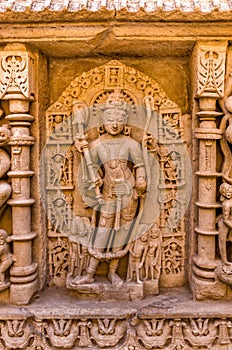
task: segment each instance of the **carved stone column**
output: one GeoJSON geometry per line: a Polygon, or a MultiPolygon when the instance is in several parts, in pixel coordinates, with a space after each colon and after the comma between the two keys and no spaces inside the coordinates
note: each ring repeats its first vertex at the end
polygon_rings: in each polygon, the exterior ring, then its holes
{"type": "Polygon", "coordinates": [[[33,99],[33,69],[34,59],[31,53],[22,44],[12,44],[6,46],[4,50],[0,54],[1,62],[0,79],[1,77],[0,94],[0,99],[8,101],[8,105],[9,113],[6,117],[10,124],[11,130],[11,137],[9,143],[11,147],[11,170],[7,173],[12,182],[12,197],[8,202],[12,207],[12,232],[13,250],[16,260],[10,271],[10,278],[11,282],[10,291],[10,299],[12,303],[20,305],[27,304],[38,289],[37,264],[32,261],[32,240],[36,237],[36,233],[32,232],[31,223],[31,207],[34,203],[34,199],[30,198],[30,179],[34,174],[30,169],[30,148],[34,142],[34,138],[30,136],[30,126],[34,119],[29,113],[30,103],[33,99]]]}
{"type": "Polygon", "coordinates": [[[217,265],[216,258],[216,237],[219,233],[216,229],[216,209],[220,207],[220,204],[216,202],[216,185],[217,177],[221,175],[216,168],[216,148],[217,140],[222,139],[221,131],[217,128],[216,123],[217,118],[221,117],[222,113],[217,111],[217,100],[223,97],[224,91],[225,63],[227,42],[208,42],[206,43],[199,43],[196,48],[197,78],[197,92],[196,96],[199,100],[199,108],[197,113],[198,123],[198,127],[195,131],[195,135],[199,142],[199,170],[195,173],[198,177],[198,200],[196,204],[198,208],[198,224],[195,228],[195,232],[197,236],[197,254],[193,260],[193,287],[196,298],[202,299],[208,297],[219,298],[225,295],[226,291],[226,287],[217,278],[215,274],[215,269],[217,265]]]}

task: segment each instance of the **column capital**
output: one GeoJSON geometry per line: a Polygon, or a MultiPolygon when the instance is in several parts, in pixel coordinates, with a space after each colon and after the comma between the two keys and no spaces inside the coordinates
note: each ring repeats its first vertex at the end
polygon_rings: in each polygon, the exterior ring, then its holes
{"type": "Polygon", "coordinates": [[[11,100],[33,100],[34,90],[34,63],[35,59],[32,53],[22,44],[14,43],[6,45],[3,51],[0,51],[0,99],[11,100]]]}
{"type": "Polygon", "coordinates": [[[221,99],[224,95],[225,68],[227,44],[228,45],[227,41],[199,41],[196,46],[197,73],[196,88],[196,97],[200,98],[205,100],[207,104],[206,110],[213,109],[214,111],[214,103],[211,108],[207,102],[207,98],[214,99],[221,99]]]}

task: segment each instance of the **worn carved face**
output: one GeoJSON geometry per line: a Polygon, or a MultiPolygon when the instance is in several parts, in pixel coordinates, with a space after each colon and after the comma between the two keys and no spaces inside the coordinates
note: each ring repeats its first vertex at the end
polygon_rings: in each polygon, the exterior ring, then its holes
{"type": "Polygon", "coordinates": [[[0,235],[0,245],[4,245],[5,241],[5,237],[2,235],[0,235]]]}
{"type": "Polygon", "coordinates": [[[105,129],[107,133],[113,136],[119,135],[123,130],[124,125],[126,122],[126,112],[123,110],[115,108],[116,109],[106,109],[104,112],[103,117],[105,129]]]}
{"type": "Polygon", "coordinates": [[[55,118],[55,122],[58,123],[62,122],[63,119],[61,115],[56,115],[55,118]]]}
{"type": "Polygon", "coordinates": [[[9,135],[7,135],[6,131],[2,128],[0,128],[0,146],[1,146],[5,145],[8,141],[9,139],[9,135]]]}
{"type": "Polygon", "coordinates": [[[228,191],[224,193],[224,196],[228,199],[230,199],[232,196],[232,192],[230,191],[228,191]]]}
{"type": "Polygon", "coordinates": [[[232,196],[232,188],[229,184],[225,183],[223,183],[220,187],[220,192],[225,198],[230,199],[232,196]]]}
{"type": "Polygon", "coordinates": [[[140,237],[142,238],[140,238],[142,242],[146,242],[148,238],[149,235],[148,232],[146,233],[142,236],[140,237]]]}
{"type": "Polygon", "coordinates": [[[155,229],[153,230],[152,228],[151,233],[151,238],[155,239],[156,238],[159,236],[159,230],[155,229]]]}

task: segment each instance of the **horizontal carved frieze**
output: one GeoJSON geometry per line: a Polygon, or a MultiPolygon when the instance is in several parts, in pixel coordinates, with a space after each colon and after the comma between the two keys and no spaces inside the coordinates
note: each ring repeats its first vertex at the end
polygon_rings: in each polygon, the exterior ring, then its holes
{"type": "Polygon", "coordinates": [[[225,349],[225,345],[229,349],[232,344],[232,319],[228,318],[188,317],[179,318],[151,317],[147,316],[139,317],[132,315],[112,316],[86,317],[71,317],[69,314],[59,318],[53,317],[49,313],[43,318],[35,317],[7,319],[0,322],[1,333],[0,340],[0,349],[23,349],[27,350],[36,349],[46,350],[57,349],[119,349],[117,350],[160,349],[168,350],[173,349],[188,350],[197,348],[206,349],[225,349]]]}

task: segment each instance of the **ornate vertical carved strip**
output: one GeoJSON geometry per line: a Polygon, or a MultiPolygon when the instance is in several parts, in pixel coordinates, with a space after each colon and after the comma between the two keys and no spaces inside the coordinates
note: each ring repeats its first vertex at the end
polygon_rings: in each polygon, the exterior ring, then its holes
{"type": "Polygon", "coordinates": [[[222,138],[221,132],[216,125],[216,120],[223,115],[217,111],[216,101],[223,97],[224,89],[225,63],[227,42],[218,43],[211,42],[207,43],[199,43],[196,49],[197,61],[197,91],[196,96],[199,100],[199,112],[197,112],[198,123],[198,127],[195,131],[195,135],[199,142],[199,170],[195,173],[198,177],[198,200],[196,204],[198,208],[198,224],[194,231],[197,235],[197,254],[194,258],[193,263],[193,287],[196,297],[200,299],[207,297],[217,298],[221,297],[225,294],[226,290],[225,286],[218,280],[215,274],[216,262],[216,245],[215,238],[218,234],[216,227],[216,209],[221,206],[216,201],[216,179],[221,174],[217,172],[216,165],[216,142],[222,138]]]}
{"type": "Polygon", "coordinates": [[[11,169],[8,173],[12,183],[12,197],[8,201],[12,208],[12,230],[13,252],[15,256],[15,261],[10,271],[10,278],[11,282],[10,293],[10,299],[12,303],[22,305],[28,303],[38,288],[37,265],[32,259],[32,240],[36,237],[36,233],[32,231],[31,222],[31,207],[34,203],[34,199],[30,198],[30,178],[35,174],[30,169],[30,148],[34,143],[34,139],[30,134],[30,127],[35,117],[29,114],[30,103],[33,99],[33,69],[34,59],[31,53],[27,51],[24,45],[13,44],[5,46],[5,50],[0,53],[1,60],[0,75],[1,82],[0,87],[0,98],[9,102],[9,114],[5,117],[9,122],[11,129],[11,137],[9,143],[11,147],[11,154],[12,160],[11,165],[11,169]]]}

